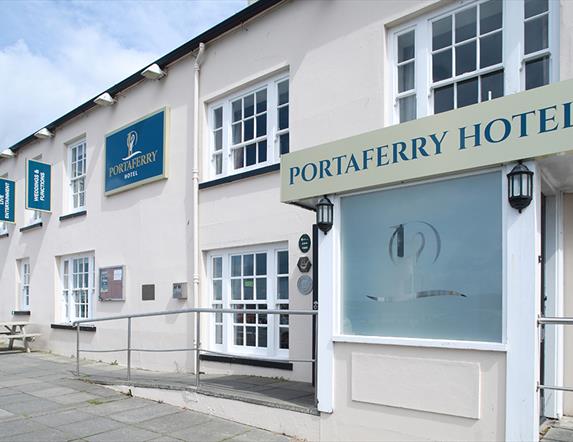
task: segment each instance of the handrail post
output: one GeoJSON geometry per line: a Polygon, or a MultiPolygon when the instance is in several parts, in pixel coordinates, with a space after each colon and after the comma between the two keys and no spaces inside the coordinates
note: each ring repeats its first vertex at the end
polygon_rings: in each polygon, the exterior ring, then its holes
{"type": "Polygon", "coordinates": [[[195,338],[196,346],[196,350],[195,373],[195,386],[198,391],[200,384],[200,348],[201,344],[200,339],[200,312],[196,312],[196,334],[195,338]]]}
{"type": "Polygon", "coordinates": [[[128,317],[127,338],[127,378],[128,384],[131,380],[131,317],[128,317]]]}
{"type": "Polygon", "coordinates": [[[80,377],[80,323],[76,323],[76,376],[80,377]]]}
{"type": "Polygon", "coordinates": [[[314,370],[314,392],[315,406],[318,406],[318,352],[319,354],[318,347],[318,314],[312,316],[314,325],[314,346],[315,350],[314,355],[314,362],[313,366],[314,370]]]}

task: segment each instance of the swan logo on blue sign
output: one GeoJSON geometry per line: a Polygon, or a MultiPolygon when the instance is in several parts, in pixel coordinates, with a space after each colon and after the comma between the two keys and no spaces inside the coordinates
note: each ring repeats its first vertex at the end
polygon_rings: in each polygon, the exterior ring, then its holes
{"type": "Polygon", "coordinates": [[[162,109],[106,136],[105,183],[105,191],[106,195],[119,192],[166,177],[165,168],[165,158],[167,113],[167,109],[162,109]]]}

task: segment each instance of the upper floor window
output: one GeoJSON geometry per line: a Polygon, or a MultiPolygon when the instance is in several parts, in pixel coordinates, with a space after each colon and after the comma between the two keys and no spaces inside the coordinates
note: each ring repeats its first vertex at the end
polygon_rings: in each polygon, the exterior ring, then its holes
{"type": "Polygon", "coordinates": [[[86,205],[85,196],[86,168],[87,156],[85,139],[68,145],[68,167],[69,189],[69,209],[72,211],[80,210],[84,209],[86,205]]]}
{"type": "Polygon", "coordinates": [[[209,109],[210,131],[210,177],[214,178],[242,172],[278,162],[280,155],[289,151],[289,78],[276,78],[269,81],[227,98],[211,105],[209,109]]]}
{"type": "Polygon", "coordinates": [[[544,85],[550,83],[551,55],[550,2],[546,0],[532,0],[505,2],[498,0],[487,0],[465,4],[431,16],[422,17],[394,32],[392,40],[394,59],[394,88],[395,104],[394,121],[399,122],[409,121],[421,116],[435,114],[485,101],[523,90],[544,85]],[[519,58],[513,55],[520,51],[519,58]]]}

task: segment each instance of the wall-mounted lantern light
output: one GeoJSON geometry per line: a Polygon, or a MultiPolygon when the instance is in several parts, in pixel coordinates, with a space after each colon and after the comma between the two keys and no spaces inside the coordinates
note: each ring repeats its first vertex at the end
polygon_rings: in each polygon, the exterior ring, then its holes
{"type": "Polygon", "coordinates": [[[520,161],[507,175],[508,181],[508,199],[512,208],[519,210],[519,213],[531,203],[533,195],[533,177],[534,173],[531,171],[520,161]]]}
{"type": "Polygon", "coordinates": [[[317,224],[319,229],[326,234],[332,228],[333,222],[333,204],[325,195],[316,205],[317,224]]]}

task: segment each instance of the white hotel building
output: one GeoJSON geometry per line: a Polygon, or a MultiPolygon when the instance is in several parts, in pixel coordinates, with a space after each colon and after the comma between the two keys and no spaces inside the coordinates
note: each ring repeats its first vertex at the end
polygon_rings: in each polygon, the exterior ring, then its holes
{"type": "MultiPolygon", "coordinates": [[[[33,348],[68,356],[76,354],[75,320],[196,308],[319,310],[316,336],[311,316],[201,314],[202,372],[275,377],[313,383],[313,341],[316,337],[318,401],[314,414],[236,408],[236,420],[314,440],[536,440],[541,419],[573,414],[573,394],[547,387],[573,387],[572,331],[565,325],[538,325],[538,317],[573,317],[573,147],[571,105],[573,98],[573,2],[553,0],[365,1],[260,0],[138,72],[12,146],[1,146],[0,178],[15,181],[15,223],[0,223],[0,321],[29,320],[41,335],[33,348]],[[25,184],[29,159],[51,165],[51,211],[27,210],[25,184]],[[508,175],[522,159],[533,190],[519,201],[508,197],[508,175]],[[316,203],[325,195],[333,203],[333,224],[326,234],[316,227],[316,203]],[[150,141],[137,126],[160,114],[161,123],[149,132],[159,147],[146,154],[150,141]],[[159,171],[137,182],[137,170],[158,161],[159,171]],[[110,169],[112,153],[129,164],[110,169]],[[311,238],[310,250],[298,244],[305,233],[311,238]],[[311,269],[296,266],[302,256],[310,259],[311,269]]],[[[154,349],[196,346],[196,322],[193,313],[139,318],[132,321],[132,345],[154,349]]],[[[131,352],[132,367],[168,372],[195,372],[195,352],[131,352]]],[[[82,349],[125,348],[126,321],[81,323],[82,349]]],[[[126,354],[122,352],[81,355],[126,365],[126,354]]]]}

